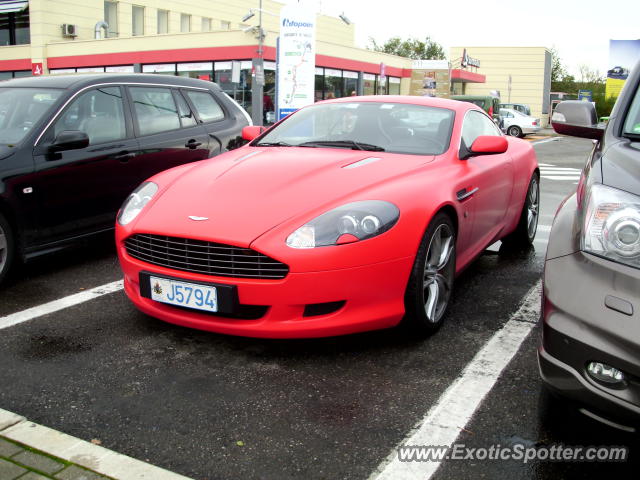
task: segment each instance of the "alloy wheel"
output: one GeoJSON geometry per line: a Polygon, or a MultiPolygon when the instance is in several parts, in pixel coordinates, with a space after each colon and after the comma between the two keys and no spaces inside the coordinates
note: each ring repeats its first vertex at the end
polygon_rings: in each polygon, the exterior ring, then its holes
{"type": "Polygon", "coordinates": [[[534,238],[537,229],[539,206],[539,192],[537,179],[534,177],[531,181],[527,195],[527,229],[529,238],[534,238]]]}
{"type": "Polygon", "coordinates": [[[438,322],[448,302],[451,293],[452,279],[453,274],[446,268],[452,257],[452,253],[455,247],[454,236],[449,226],[445,224],[441,224],[436,230],[431,238],[426,256],[423,281],[424,305],[426,315],[428,320],[433,323],[438,322]]]}

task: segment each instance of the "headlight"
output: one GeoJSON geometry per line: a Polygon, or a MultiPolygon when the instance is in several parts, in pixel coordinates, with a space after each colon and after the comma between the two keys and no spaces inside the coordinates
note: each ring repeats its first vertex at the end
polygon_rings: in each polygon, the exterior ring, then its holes
{"type": "Polygon", "coordinates": [[[377,200],[369,200],[346,204],[323,214],[299,228],[287,238],[286,243],[291,248],[312,248],[322,246],[327,246],[363,240],[382,234],[394,226],[399,217],[400,211],[393,203],[377,200]]]}
{"type": "Polygon", "coordinates": [[[640,269],[640,197],[626,192],[599,184],[593,184],[588,194],[584,233],[582,241],[582,249],[587,252],[602,256],[640,269]]]}
{"type": "Polygon", "coordinates": [[[145,206],[153,197],[158,192],[158,186],[152,182],[144,182],[130,195],[124,203],[119,213],[117,220],[120,225],[126,225],[135,219],[145,206]]]}

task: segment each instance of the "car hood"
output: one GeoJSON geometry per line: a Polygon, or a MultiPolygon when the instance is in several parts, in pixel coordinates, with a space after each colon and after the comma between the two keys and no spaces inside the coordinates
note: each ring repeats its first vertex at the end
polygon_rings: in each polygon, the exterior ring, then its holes
{"type": "Polygon", "coordinates": [[[348,201],[368,199],[365,189],[405,174],[433,160],[435,156],[408,155],[340,149],[280,147],[255,148],[247,147],[201,162],[187,171],[163,191],[162,176],[158,179],[161,189],[160,194],[139,218],[135,226],[136,231],[148,233],[210,240],[242,246],[247,246],[258,237],[279,224],[296,216],[304,215],[300,222],[306,222],[325,211],[348,201]],[[202,218],[194,221],[190,216],[202,218]]]}

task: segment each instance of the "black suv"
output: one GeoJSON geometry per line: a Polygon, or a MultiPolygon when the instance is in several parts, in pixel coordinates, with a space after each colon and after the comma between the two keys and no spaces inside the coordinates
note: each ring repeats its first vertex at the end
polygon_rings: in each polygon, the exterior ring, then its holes
{"type": "Polygon", "coordinates": [[[118,207],[142,181],[158,172],[175,166],[208,158],[241,145],[241,129],[252,123],[246,112],[214,83],[188,78],[138,74],[96,74],[23,78],[0,83],[0,283],[16,258],[24,260],[63,248],[73,242],[113,228],[118,207]]]}

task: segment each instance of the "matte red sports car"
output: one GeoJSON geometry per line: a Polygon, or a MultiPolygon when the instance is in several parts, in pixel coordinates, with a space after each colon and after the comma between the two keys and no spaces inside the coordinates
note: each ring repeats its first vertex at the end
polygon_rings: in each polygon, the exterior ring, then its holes
{"type": "Polygon", "coordinates": [[[141,185],[124,204],[118,216],[117,243],[128,296],[142,312],[174,324],[229,334],[273,338],[330,336],[395,326],[403,320],[425,334],[441,326],[456,275],[498,238],[525,244],[532,242],[536,232],[539,197],[539,175],[535,153],[528,142],[504,136],[484,111],[467,102],[408,96],[347,97],[303,108],[265,132],[259,127],[246,127],[243,134],[250,144],[212,159],[162,172],[141,185]]]}

